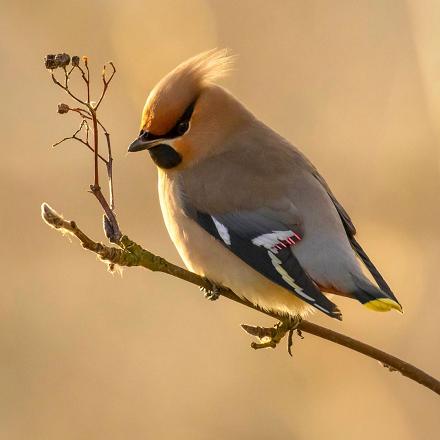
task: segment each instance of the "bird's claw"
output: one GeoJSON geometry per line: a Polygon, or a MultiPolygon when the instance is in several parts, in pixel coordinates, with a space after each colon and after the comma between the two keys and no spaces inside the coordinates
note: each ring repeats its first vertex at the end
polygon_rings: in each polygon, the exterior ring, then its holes
{"type": "Polygon", "coordinates": [[[293,334],[296,329],[299,336],[302,337],[301,332],[298,328],[302,319],[299,315],[296,316],[290,317],[284,321],[280,321],[273,327],[258,327],[246,325],[241,325],[242,328],[249,334],[258,338],[261,342],[252,342],[250,346],[254,349],[275,348],[285,335],[288,334],[288,352],[292,357],[293,334]]]}
{"type": "Polygon", "coordinates": [[[200,287],[200,290],[204,293],[204,297],[209,300],[213,301],[217,300],[220,296],[220,288],[213,282],[209,280],[207,280],[210,284],[210,288],[200,287]]]}

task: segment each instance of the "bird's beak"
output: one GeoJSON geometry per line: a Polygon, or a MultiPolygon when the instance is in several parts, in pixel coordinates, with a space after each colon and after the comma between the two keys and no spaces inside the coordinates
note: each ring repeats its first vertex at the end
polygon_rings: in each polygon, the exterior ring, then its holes
{"type": "Polygon", "coordinates": [[[155,140],[143,140],[141,135],[136,140],[132,142],[128,148],[128,152],[136,152],[146,150],[154,146],[159,141],[155,140]]]}

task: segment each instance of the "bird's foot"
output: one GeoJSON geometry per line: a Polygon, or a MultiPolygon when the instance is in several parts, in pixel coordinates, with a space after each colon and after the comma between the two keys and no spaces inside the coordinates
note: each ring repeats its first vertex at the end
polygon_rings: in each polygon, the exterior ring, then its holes
{"type": "Polygon", "coordinates": [[[292,357],[293,334],[296,329],[299,336],[302,337],[301,332],[298,327],[303,319],[298,315],[296,316],[287,318],[287,319],[279,322],[273,327],[257,327],[243,324],[241,326],[247,333],[260,339],[260,342],[252,342],[250,346],[254,349],[275,348],[286,334],[288,334],[288,352],[292,357]]]}
{"type": "Polygon", "coordinates": [[[220,290],[219,286],[207,278],[206,281],[210,284],[210,288],[200,287],[200,290],[204,293],[204,297],[209,300],[213,301],[217,300],[220,296],[220,290]]]}

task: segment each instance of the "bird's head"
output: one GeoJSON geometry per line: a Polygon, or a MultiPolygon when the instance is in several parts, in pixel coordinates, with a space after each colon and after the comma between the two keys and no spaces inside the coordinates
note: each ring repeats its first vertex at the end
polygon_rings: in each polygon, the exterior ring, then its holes
{"type": "Polygon", "coordinates": [[[227,137],[246,115],[241,104],[222,88],[214,84],[215,80],[224,75],[231,67],[232,57],[228,55],[226,50],[211,50],[200,54],[182,63],[160,80],[150,93],[143,110],[139,137],[129,146],[128,152],[147,150],[158,167],[166,169],[186,168],[213,154],[221,149],[227,137]]]}

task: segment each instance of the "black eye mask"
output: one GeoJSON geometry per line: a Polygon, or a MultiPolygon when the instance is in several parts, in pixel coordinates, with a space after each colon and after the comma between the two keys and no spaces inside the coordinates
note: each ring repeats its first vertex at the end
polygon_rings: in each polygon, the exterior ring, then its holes
{"type": "Polygon", "coordinates": [[[178,120],[172,129],[163,135],[155,135],[147,131],[141,130],[139,135],[142,141],[150,141],[164,139],[173,139],[181,136],[188,130],[191,117],[193,113],[194,108],[196,101],[193,101],[187,108],[183,114],[178,120]]]}

